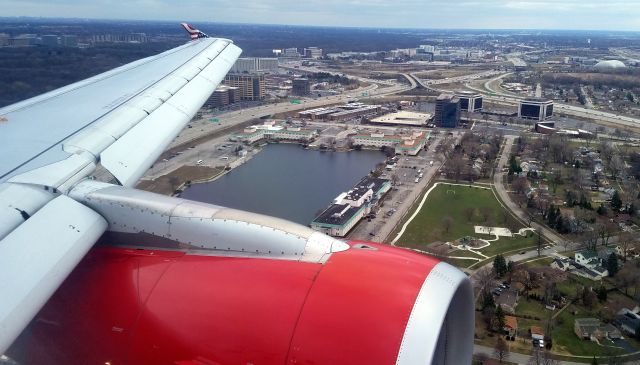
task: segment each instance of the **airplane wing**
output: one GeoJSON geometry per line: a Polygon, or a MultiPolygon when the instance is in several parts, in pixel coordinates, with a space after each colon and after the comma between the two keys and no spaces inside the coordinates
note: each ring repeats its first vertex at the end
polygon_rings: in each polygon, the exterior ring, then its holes
{"type": "Polygon", "coordinates": [[[92,174],[100,164],[120,185],[131,187],[155,161],[168,145],[193,117],[222,80],[242,51],[228,39],[197,37],[194,41],[155,56],[149,57],[25,101],[0,109],[0,251],[0,355],[4,352],[108,227],[108,223],[101,215],[66,195],[72,186],[92,174]]]}

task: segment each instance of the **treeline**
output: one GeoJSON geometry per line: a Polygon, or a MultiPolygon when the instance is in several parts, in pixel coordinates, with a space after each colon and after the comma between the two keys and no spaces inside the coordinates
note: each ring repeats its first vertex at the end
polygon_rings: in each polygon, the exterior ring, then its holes
{"type": "Polygon", "coordinates": [[[53,48],[39,47],[11,48],[0,48],[0,107],[14,103],[101,73],[135,60],[159,53],[176,45],[168,43],[148,43],[146,44],[111,44],[83,49],[77,48],[53,48]]]}

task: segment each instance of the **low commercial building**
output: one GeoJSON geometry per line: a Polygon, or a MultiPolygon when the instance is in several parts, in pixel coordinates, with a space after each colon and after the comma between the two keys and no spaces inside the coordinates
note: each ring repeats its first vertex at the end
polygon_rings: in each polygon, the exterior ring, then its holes
{"type": "Polygon", "coordinates": [[[316,137],[316,130],[308,130],[297,127],[286,127],[271,121],[257,126],[252,126],[244,129],[243,132],[233,135],[230,139],[237,141],[241,141],[247,144],[251,144],[263,140],[291,141],[310,142],[316,137]]]}
{"type": "Polygon", "coordinates": [[[387,179],[374,178],[366,176],[348,192],[342,193],[334,200],[332,204],[313,220],[310,224],[311,228],[330,235],[338,237],[343,237],[366,215],[370,213],[373,207],[375,207],[384,194],[390,190],[391,186],[391,181],[387,179]]]}
{"type": "Polygon", "coordinates": [[[554,101],[540,98],[532,98],[519,101],[518,116],[519,118],[528,119],[543,121],[553,116],[553,102],[554,101]]]}
{"type": "Polygon", "coordinates": [[[404,135],[386,135],[383,133],[359,134],[351,137],[353,144],[357,146],[361,146],[367,148],[376,148],[389,147],[394,148],[395,154],[416,156],[425,145],[429,137],[429,134],[424,132],[417,131],[410,134],[404,135]]]}
{"type": "Polygon", "coordinates": [[[382,110],[382,105],[371,105],[358,102],[354,102],[352,103],[348,103],[338,106],[312,109],[299,112],[298,115],[301,118],[306,118],[316,120],[329,120],[338,121],[361,116],[366,116],[378,113],[382,110]]]}
{"type": "Polygon", "coordinates": [[[432,119],[432,115],[428,113],[419,113],[407,111],[402,110],[397,112],[387,114],[370,120],[371,124],[385,125],[396,126],[394,125],[404,126],[423,127],[427,125],[430,121],[432,119]]]}
{"type": "Polygon", "coordinates": [[[333,121],[338,121],[377,113],[381,110],[381,105],[366,105],[357,108],[344,110],[339,112],[334,113],[329,115],[329,119],[333,121]]]}
{"type": "Polygon", "coordinates": [[[342,111],[342,109],[321,107],[322,108],[318,108],[302,111],[297,114],[301,118],[305,118],[313,120],[317,120],[328,119],[329,115],[342,111]]]}

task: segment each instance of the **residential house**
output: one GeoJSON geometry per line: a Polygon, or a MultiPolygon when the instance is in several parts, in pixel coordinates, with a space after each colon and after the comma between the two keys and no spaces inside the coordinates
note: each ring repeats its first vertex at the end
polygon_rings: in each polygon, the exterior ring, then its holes
{"type": "Polygon", "coordinates": [[[634,336],[638,336],[638,331],[640,328],[640,315],[637,314],[626,308],[624,308],[617,314],[616,321],[624,332],[634,336]]]}
{"type": "Polygon", "coordinates": [[[518,327],[517,318],[513,316],[505,316],[505,324],[503,328],[503,329],[507,335],[507,336],[511,336],[514,337],[517,335],[518,327]]]}
{"type": "Polygon", "coordinates": [[[537,326],[531,326],[530,328],[531,338],[534,340],[544,340],[544,333],[541,327],[537,326]]]}
{"type": "Polygon", "coordinates": [[[610,324],[602,324],[600,320],[595,318],[576,318],[574,324],[574,331],[579,338],[594,341],[598,341],[604,338],[608,338],[612,339],[621,338],[621,333],[617,328],[610,324]]]}
{"type": "Polygon", "coordinates": [[[519,295],[517,291],[512,289],[507,289],[500,294],[496,299],[496,304],[501,306],[504,311],[508,313],[515,313],[515,309],[518,303],[519,295]]]}

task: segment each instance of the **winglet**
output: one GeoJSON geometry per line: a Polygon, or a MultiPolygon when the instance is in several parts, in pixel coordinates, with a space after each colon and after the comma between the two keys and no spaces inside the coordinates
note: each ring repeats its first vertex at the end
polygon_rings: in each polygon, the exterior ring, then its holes
{"type": "Polygon", "coordinates": [[[195,28],[187,23],[181,23],[182,27],[188,32],[192,40],[195,40],[199,38],[206,38],[210,37],[206,34],[195,28]]]}

